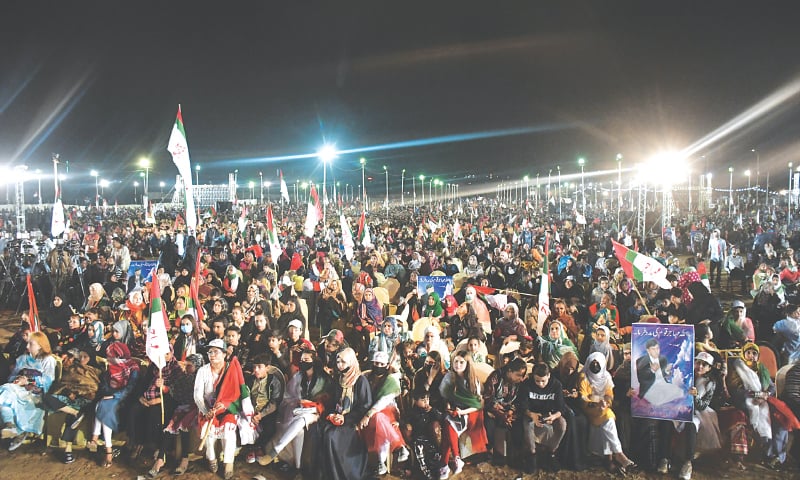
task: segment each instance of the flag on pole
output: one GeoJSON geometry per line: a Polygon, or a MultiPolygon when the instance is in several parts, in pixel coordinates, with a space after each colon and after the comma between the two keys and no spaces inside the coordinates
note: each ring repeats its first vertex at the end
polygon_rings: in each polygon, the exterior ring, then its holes
{"type": "Polygon", "coordinates": [[[357,235],[359,243],[365,247],[372,247],[371,237],[369,231],[369,227],[366,223],[366,216],[364,211],[362,211],[361,216],[359,220],[359,230],[357,235]]]}
{"type": "Polygon", "coordinates": [[[458,219],[456,218],[454,222],[453,229],[453,238],[454,240],[458,239],[461,235],[461,227],[458,219]]]}
{"type": "Polygon", "coordinates": [[[199,298],[197,281],[194,277],[190,283],[190,295],[188,299],[186,313],[192,315],[194,319],[194,327],[199,334],[200,332],[200,325],[204,318],[204,312],[199,298]]]}
{"type": "Polygon", "coordinates": [[[711,290],[710,282],[706,266],[704,262],[699,262],[696,268],[697,272],[701,279],[701,284],[702,282],[710,292],[711,290]]]}
{"type": "Polygon", "coordinates": [[[648,256],[627,248],[623,245],[612,240],[615,254],[627,276],[637,282],[646,282],[653,281],[661,288],[667,289],[671,288],[671,284],[666,278],[668,271],[661,263],[648,256]]]}
{"type": "Polygon", "coordinates": [[[151,275],[152,279],[151,283],[150,298],[151,303],[150,314],[146,340],[146,354],[150,361],[160,369],[164,367],[166,363],[166,355],[169,351],[169,343],[166,330],[167,319],[166,312],[162,307],[161,290],[159,284],[158,277],[154,270],[151,275]]]}
{"type": "Polygon", "coordinates": [[[64,213],[64,209],[61,198],[61,194],[60,189],[56,191],[56,198],[53,207],[51,226],[51,234],[54,238],[62,235],[66,230],[65,218],[64,213]]]}
{"type": "Polygon", "coordinates": [[[271,205],[269,205],[267,212],[267,227],[268,243],[273,263],[277,265],[277,262],[280,257],[282,252],[273,216],[271,205]]]}
{"type": "Polygon", "coordinates": [[[542,264],[541,283],[540,292],[538,298],[538,315],[536,331],[539,336],[541,336],[544,324],[551,314],[550,308],[549,289],[550,278],[549,267],[549,235],[546,235],[545,240],[545,246],[544,259],[542,264]]]}
{"type": "Polygon", "coordinates": [[[247,224],[248,218],[247,220],[248,210],[247,205],[243,206],[242,211],[237,223],[238,223],[238,227],[240,232],[244,232],[245,229],[247,224]]]}
{"type": "Polygon", "coordinates": [[[167,149],[172,156],[173,161],[181,175],[184,188],[185,214],[187,229],[193,233],[197,226],[197,217],[193,195],[192,180],[192,173],[187,140],[185,132],[181,109],[179,104],[175,123],[169,139],[167,149]]]}
{"type": "Polygon", "coordinates": [[[28,273],[26,279],[27,287],[27,291],[29,307],[29,313],[28,311],[30,327],[32,332],[36,332],[40,331],[40,323],[38,309],[36,302],[34,290],[31,281],[31,277],[28,273]]]}
{"type": "Polygon", "coordinates": [[[280,193],[282,200],[286,202],[287,203],[289,203],[290,199],[287,185],[284,179],[283,175],[282,170],[279,170],[280,184],[280,193]]]}
{"type": "Polygon", "coordinates": [[[321,210],[317,192],[313,184],[311,184],[307,210],[307,215],[304,228],[304,233],[306,237],[312,237],[316,229],[317,225],[322,218],[321,210]]]}
{"type": "Polygon", "coordinates": [[[354,242],[353,235],[348,222],[344,215],[345,214],[340,214],[340,222],[342,234],[342,243],[344,247],[345,251],[345,256],[350,262],[354,256],[354,249],[355,245],[354,242]]]}

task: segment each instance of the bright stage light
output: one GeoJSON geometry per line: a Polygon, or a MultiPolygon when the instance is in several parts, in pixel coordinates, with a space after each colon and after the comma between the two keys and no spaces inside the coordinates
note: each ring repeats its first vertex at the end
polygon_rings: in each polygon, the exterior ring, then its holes
{"type": "Polygon", "coordinates": [[[105,179],[101,179],[99,182],[100,187],[105,188],[109,187],[110,183],[109,181],[105,179]]]}
{"type": "Polygon", "coordinates": [[[326,144],[318,150],[317,154],[318,158],[324,162],[324,163],[328,163],[334,160],[337,156],[337,152],[335,146],[336,145],[326,144]]]}
{"type": "Polygon", "coordinates": [[[678,152],[671,151],[660,153],[651,158],[647,163],[640,165],[639,173],[641,180],[655,184],[666,186],[670,186],[685,181],[688,173],[688,166],[685,157],[678,152]]]}

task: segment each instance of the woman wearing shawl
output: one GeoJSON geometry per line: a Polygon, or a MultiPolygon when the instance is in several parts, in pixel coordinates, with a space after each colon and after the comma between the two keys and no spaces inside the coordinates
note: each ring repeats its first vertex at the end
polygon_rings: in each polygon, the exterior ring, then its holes
{"type": "Polygon", "coordinates": [[[101,345],[97,355],[108,358],[107,350],[113,343],[120,342],[125,344],[129,351],[134,342],[134,338],[131,329],[129,321],[125,320],[120,320],[113,324],[111,331],[111,335],[101,345]]]}
{"type": "Polygon", "coordinates": [[[427,296],[427,301],[425,306],[423,309],[423,317],[441,318],[442,314],[444,310],[441,303],[438,293],[433,292],[427,296]]]}
{"type": "MultiPolygon", "coordinates": [[[[135,460],[141,452],[145,443],[155,443],[159,439],[164,428],[163,419],[170,419],[174,410],[174,403],[172,398],[167,394],[179,370],[180,366],[175,358],[172,344],[165,356],[166,363],[160,371],[156,365],[151,363],[137,385],[137,391],[134,393],[139,400],[131,403],[126,410],[128,421],[127,426],[128,444],[130,448],[130,460],[135,460]]],[[[166,451],[160,451],[160,458],[165,459],[166,451]]]]}
{"type": "Polygon", "coordinates": [[[695,267],[689,266],[685,268],[678,282],[678,286],[682,291],[682,303],[688,307],[692,304],[693,299],[688,287],[694,283],[701,283],[701,278],[695,267]]]}
{"type": "Polygon", "coordinates": [[[88,324],[86,332],[88,339],[87,345],[94,353],[95,356],[100,349],[104,338],[104,324],[98,319],[88,324]]]}
{"type": "Polygon", "coordinates": [[[368,455],[367,448],[361,436],[357,431],[357,425],[363,418],[372,403],[372,395],[368,379],[361,374],[355,350],[347,348],[338,353],[336,362],[337,376],[334,387],[333,404],[324,414],[325,419],[318,424],[321,436],[319,447],[322,475],[324,480],[360,480],[368,477],[367,467],[368,455]]]}
{"type": "Polygon", "coordinates": [[[84,312],[92,308],[110,307],[111,303],[107,296],[102,284],[98,283],[94,283],[89,286],[89,294],[85,304],[81,310],[84,312]]]}
{"type": "Polygon", "coordinates": [[[727,349],[734,348],[738,348],[747,342],[755,342],[756,336],[752,321],[747,315],[747,311],[744,302],[735,299],[730,310],[723,320],[719,330],[719,340],[720,348],[727,349]]]}
{"type": "Polygon", "coordinates": [[[423,333],[424,337],[422,343],[419,344],[417,351],[419,357],[424,359],[428,354],[434,351],[438,351],[441,356],[444,360],[447,369],[450,367],[450,357],[449,350],[446,343],[440,338],[440,329],[436,326],[433,325],[426,327],[423,333]]]}
{"type": "Polygon", "coordinates": [[[236,298],[239,296],[239,287],[242,282],[242,273],[232,265],[228,265],[225,273],[225,277],[222,282],[223,293],[225,297],[236,298]]]}
{"type": "Polygon", "coordinates": [[[64,428],[61,438],[65,443],[63,462],[69,464],[74,462],[75,458],[72,452],[72,444],[76,438],[77,428],[83,418],[81,411],[93,401],[99,388],[101,372],[95,362],[96,355],[94,350],[84,351],[74,349],[69,351],[64,363],[63,371],[60,381],[53,387],[52,391],[44,396],[43,403],[50,412],[60,411],[65,413],[64,428]]]}
{"type": "Polygon", "coordinates": [[[60,331],[65,331],[69,329],[68,321],[73,312],[71,307],[68,303],[64,301],[65,295],[57,292],[53,297],[52,306],[46,317],[46,323],[48,327],[60,331]]]}
{"type": "Polygon", "coordinates": [[[383,321],[381,327],[381,331],[375,335],[369,346],[369,350],[370,358],[377,351],[385,352],[391,356],[400,340],[399,334],[397,328],[396,318],[392,316],[388,316],[383,321]]]}
{"type": "Polygon", "coordinates": [[[442,462],[443,466],[440,472],[440,478],[447,478],[451,471],[449,464],[452,456],[453,464],[453,473],[457,474],[461,472],[465,464],[461,457],[459,438],[461,434],[466,433],[471,441],[471,454],[482,453],[486,451],[488,441],[483,420],[484,416],[480,382],[477,377],[470,353],[461,351],[455,354],[450,370],[445,376],[440,386],[440,391],[447,404],[443,435],[446,439],[443,443],[442,462]]]}
{"type": "Polygon", "coordinates": [[[498,353],[502,346],[512,341],[518,341],[527,336],[527,330],[524,323],[519,317],[519,308],[517,304],[513,303],[509,303],[503,310],[504,314],[502,318],[497,321],[493,334],[493,351],[498,353]]]}
{"type": "Polygon", "coordinates": [[[610,332],[607,326],[601,325],[596,328],[593,340],[589,350],[589,354],[596,352],[599,352],[605,356],[607,368],[610,372],[614,370],[614,359],[612,349],[609,338],[610,338],[610,332]]]}
{"type": "MultiPolygon", "coordinates": [[[[354,328],[356,337],[353,344],[357,351],[362,354],[367,352],[370,341],[370,334],[374,332],[382,324],[383,318],[383,312],[379,301],[375,296],[372,288],[365,288],[361,299],[357,304],[353,319],[354,328]]],[[[362,360],[367,359],[364,356],[362,360]]]]}
{"type": "Polygon", "coordinates": [[[102,430],[106,453],[102,465],[107,468],[111,466],[113,457],[112,444],[112,433],[119,430],[119,419],[118,408],[133,389],[139,374],[139,363],[131,357],[130,351],[127,345],[120,341],[115,341],[109,345],[107,350],[108,370],[102,375],[98,393],[100,399],[96,407],[94,427],[92,439],[87,444],[87,449],[91,452],[96,452],[98,447],[97,443],[102,430]]]}
{"type": "Polygon", "coordinates": [[[378,454],[378,462],[377,475],[383,475],[388,473],[386,460],[391,453],[399,449],[398,462],[403,462],[408,459],[409,453],[399,429],[399,414],[396,399],[401,393],[401,388],[398,376],[389,373],[389,353],[384,351],[377,351],[371,355],[373,369],[365,374],[369,384],[373,400],[373,404],[359,423],[358,428],[362,433],[369,452],[378,454]]]}
{"type": "Polygon", "coordinates": [[[504,465],[506,460],[506,453],[509,449],[508,445],[520,439],[518,428],[521,424],[517,408],[524,398],[523,393],[520,387],[527,374],[527,365],[523,359],[515,358],[505,365],[494,371],[487,377],[482,394],[484,406],[484,422],[488,440],[488,444],[493,446],[493,464],[498,465],[504,465]]]}
{"type": "Polygon", "coordinates": [[[193,398],[194,385],[197,372],[204,364],[203,356],[196,354],[192,354],[187,356],[182,370],[176,370],[170,388],[165,395],[165,400],[167,395],[171,398],[171,402],[175,407],[170,417],[165,416],[167,425],[161,433],[159,448],[161,455],[156,461],[150,472],[151,477],[156,477],[166,462],[165,456],[171,443],[172,438],[176,435],[180,435],[181,441],[181,456],[180,463],[173,473],[181,476],[188,468],[190,449],[190,430],[197,424],[198,410],[193,398]]]}
{"type": "Polygon", "coordinates": [[[589,421],[589,432],[588,445],[590,452],[605,457],[610,471],[618,472],[624,474],[629,471],[636,468],[635,463],[624,454],[618,437],[614,413],[611,408],[614,396],[613,390],[614,384],[611,375],[606,369],[605,355],[595,351],[588,357],[580,378],[578,391],[585,414],[589,421]]]}
{"type": "Polygon", "coordinates": [[[4,426],[2,433],[2,438],[12,438],[9,451],[16,450],[30,433],[41,434],[44,421],[44,410],[39,408],[43,394],[48,391],[55,377],[56,360],[51,354],[51,347],[46,335],[41,332],[32,332],[27,343],[27,353],[17,358],[16,364],[9,377],[13,381],[0,386],[0,412],[4,426]]]}
{"type": "Polygon", "coordinates": [[[492,331],[490,314],[486,305],[480,298],[478,298],[476,289],[472,286],[468,286],[465,290],[465,302],[470,304],[477,317],[478,321],[485,333],[489,334],[492,331]]]}
{"type": "Polygon", "coordinates": [[[555,320],[550,323],[548,334],[540,336],[536,339],[538,343],[542,361],[548,365],[551,369],[555,369],[561,361],[562,357],[569,352],[573,353],[577,359],[578,352],[575,346],[569,339],[565,332],[565,329],[559,320],[555,320]]]}
{"type": "Polygon", "coordinates": [[[759,361],[760,348],[755,343],[746,343],[742,349],[742,358],[736,358],[733,362],[733,370],[730,374],[729,389],[735,406],[746,412],[750,424],[758,436],[769,467],[776,469],[786,460],[789,431],[800,428],[800,423],[785,403],[776,398],[776,388],[765,365],[759,361]]]}

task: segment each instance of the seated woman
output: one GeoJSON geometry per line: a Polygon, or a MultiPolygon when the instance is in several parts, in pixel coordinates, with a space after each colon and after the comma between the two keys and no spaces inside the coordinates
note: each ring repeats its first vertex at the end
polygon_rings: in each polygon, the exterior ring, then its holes
{"type": "Polygon", "coordinates": [[[424,333],[424,338],[417,348],[417,352],[420,358],[423,358],[433,351],[438,351],[444,361],[447,369],[449,368],[450,362],[450,357],[447,345],[440,337],[440,331],[438,327],[433,325],[425,328],[424,333]]]}
{"type": "Polygon", "coordinates": [[[438,293],[432,291],[427,297],[426,305],[423,308],[422,313],[422,317],[441,318],[444,310],[439,297],[438,293]]]}
{"type": "Polygon", "coordinates": [[[174,470],[174,475],[181,475],[188,470],[190,449],[190,431],[198,422],[198,410],[193,398],[195,381],[197,372],[204,364],[204,358],[199,354],[192,354],[187,356],[182,369],[175,373],[171,387],[167,393],[171,397],[174,408],[171,417],[165,417],[168,423],[162,432],[159,447],[160,456],[155,461],[149,473],[151,477],[156,477],[166,462],[166,453],[169,449],[173,437],[179,434],[181,442],[181,456],[179,465],[174,470]]]}
{"type": "Polygon", "coordinates": [[[575,345],[571,342],[567,336],[564,328],[560,321],[554,320],[549,324],[548,334],[537,337],[537,342],[541,360],[548,365],[551,369],[555,369],[565,354],[571,352],[577,357],[578,353],[575,345]]]}
{"type": "Polygon", "coordinates": [[[364,290],[363,296],[357,307],[353,317],[353,325],[357,335],[354,341],[354,346],[359,353],[365,353],[368,349],[370,341],[370,334],[375,332],[378,327],[383,323],[383,312],[379,300],[375,297],[373,289],[368,288],[364,290]]]}
{"type": "Polygon", "coordinates": [[[352,348],[347,348],[338,353],[336,365],[337,369],[332,405],[325,412],[323,421],[318,424],[320,435],[319,449],[320,461],[319,465],[324,480],[337,480],[362,479],[366,477],[368,454],[366,446],[356,426],[363,418],[372,403],[372,396],[368,379],[361,374],[356,353],[352,348]]]}
{"type": "Polygon", "coordinates": [[[583,405],[583,409],[590,423],[588,443],[589,449],[594,454],[606,457],[607,464],[610,471],[618,472],[624,474],[628,471],[634,470],[638,467],[623,453],[617,432],[614,413],[611,409],[614,395],[613,390],[614,385],[611,375],[606,369],[605,357],[600,352],[595,352],[588,357],[579,382],[579,394],[583,405]]]}
{"type": "Polygon", "coordinates": [[[522,383],[527,373],[527,364],[521,358],[515,358],[505,365],[491,373],[486,380],[482,393],[484,408],[484,424],[489,444],[493,449],[493,464],[498,465],[505,465],[508,454],[508,445],[516,443],[521,436],[518,431],[521,424],[517,405],[523,400],[520,396],[522,383]]]}
{"type": "Polygon", "coordinates": [[[2,430],[2,438],[12,438],[8,451],[15,451],[31,433],[37,435],[41,434],[44,422],[44,411],[40,407],[42,397],[49,389],[55,377],[56,360],[51,354],[51,347],[46,335],[41,332],[32,332],[29,337],[27,349],[27,353],[17,358],[16,364],[9,377],[13,381],[0,386],[0,412],[4,426],[2,430]]]}
{"type": "Polygon", "coordinates": [[[442,357],[438,351],[433,351],[424,358],[423,366],[414,374],[411,389],[416,390],[423,390],[429,392],[429,402],[432,407],[440,411],[444,411],[445,407],[445,402],[439,389],[442,381],[447,370],[442,357]]]}
{"type": "Polygon", "coordinates": [[[373,401],[372,405],[358,424],[358,429],[362,431],[367,448],[370,453],[377,453],[379,462],[376,475],[383,475],[389,472],[386,461],[389,455],[399,449],[398,462],[403,463],[410,456],[398,427],[399,415],[396,399],[401,393],[400,383],[396,375],[390,374],[388,365],[389,357],[387,352],[377,351],[372,354],[372,370],[365,374],[370,386],[373,401]]]}
{"type": "Polygon", "coordinates": [[[733,360],[728,384],[734,405],[746,413],[751,426],[758,436],[765,455],[765,460],[770,468],[777,469],[786,461],[789,431],[800,428],[800,423],[785,403],[775,398],[776,387],[763,363],[759,362],[760,347],[752,343],[746,343],[742,349],[742,357],[733,360]]]}
{"type": "Polygon", "coordinates": [[[43,403],[49,411],[60,411],[67,414],[64,424],[65,426],[61,438],[65,443],[63,462],[69,464],[74,462],[75,458],[72,452],[72,444],[75,439],[78,427],[83,417],[82,411],[93,401],[99,388],[101,371],[95,362],[96,357],[94,351],[81,351],[73,349],[67,352],[63,366],[63,372],[60,380],[54,387],[51,393],[46,394],[43,398],[43,403]]]}
{"type": "Polygon", "coordinates": [[[610,334],[608,327],[604,325],[599,325],[594,332],[594,338],[589,350],[589,354],[596,352],[598,352],[604,355],[606,359],[606,363],[608,371],[613,371],[615,366],[614,358],[612,348],[609,340],[610,334]]]}
{"type": "Polygon", "coordinates": [[[98,446],[97,442],[102,431],[106,453],[102,465],[107,468],[111,466],[113,458],[112,439],[112,433],[119,430],[120,422],[119,406],[127,397],[133,389],[139,374],[139,363],[131,357],[129,348],[122,342],[117,341],[110,344],[107,350],[108,370],[102,374],[98,393],[99,399],[96,408],[93,435],[91,440],[87,444],[87,449],[91,452],[97,452],[98,446]]]}
{"type": "Polygon", "coordinates": [[[130,322],[126,320],[120,320],[113,324],[111,331],[111,335],[102,343],[98,352],[98,355],[107,358],[107,349],[114,343],[120,342],[124,344],[128,349],[129,354],[134,341],[135,341],[131,329],[130,322]]]}
{"type": "Polygon", "coordinates": [[[370,343],[369,348],[369,353],[371,357],[375,352],[384,352],[391,355],[400,340],[395,317],[389,316],[382,321],[381,329],[374,337],[370,343]]]}
{"type": "Polygon", "coordinates": [[[447,415],[444,422],[444,437],[442,457],[442,466],[439,477],[443,479],[448,478],[451,471],[449,464],[452,456],[453,464],[453,473],[457,474],[461,472],[465,464],[460,455],[459,436],[466,432],[471,440],[473,454],[482,453],[486,451],[488,441],[483,421],[483,407],[480,382],[476,376],[475,368],[470,355],[466,352],[459,352],[454,355],[451,369],[445,376],[440,386],[440,391],[447,404],[447,415]]]}
{"type": "Polygon", "coordinates": [[[180,333],[174,338],[173,347],[173,354],[175,359],[180,362],[185,362],[190,355],[204,353],[204,337],[201,336],[202,332],[197,330],[195,319],[192,314],[185,314],[180,319],[180,333]]]}
{"type": "Polygon", "coordinates": [[[518,341],[527,335],[527,330],[522,319],[519,318],[519,308],[517,304],[513,303],[509,303],[503,310],[504,314],[502,318],[497,321],[496,326],[493,332],[493,352],[498,352],[502,346],[512,341],[518,341]]]}

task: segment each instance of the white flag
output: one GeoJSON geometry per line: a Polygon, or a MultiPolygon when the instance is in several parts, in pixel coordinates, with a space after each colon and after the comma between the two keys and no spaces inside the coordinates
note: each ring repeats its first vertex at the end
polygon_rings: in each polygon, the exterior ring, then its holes
{"type": "Polygon", "coordinates": [[[168,143],[167,150],[171,153],[173,161],[181,175],[184,187],[185,213],[186,223],[187,229],[191,232],[195,232],[197,225],[197,219],[192,186],[192,172],[187,142],[180,105],[179,104],[176,120],[168,143]]]}

